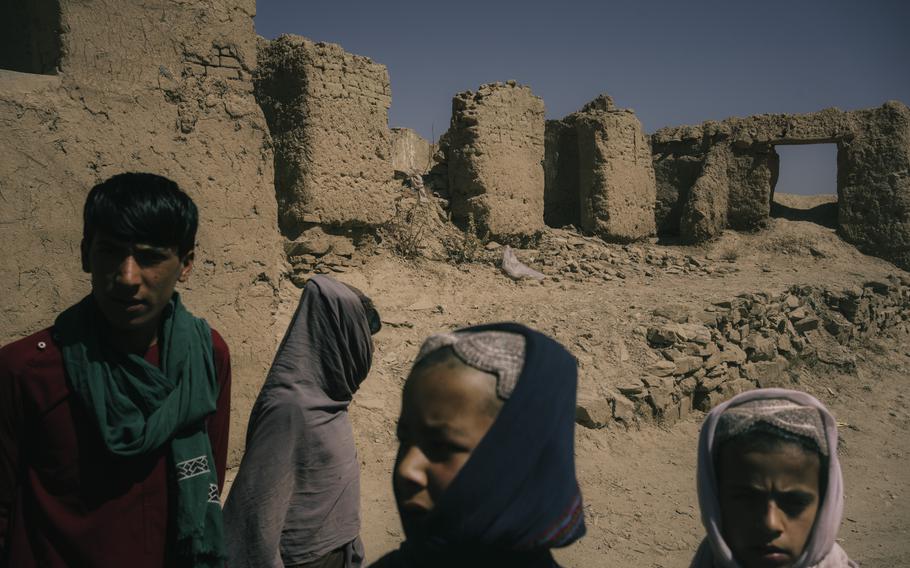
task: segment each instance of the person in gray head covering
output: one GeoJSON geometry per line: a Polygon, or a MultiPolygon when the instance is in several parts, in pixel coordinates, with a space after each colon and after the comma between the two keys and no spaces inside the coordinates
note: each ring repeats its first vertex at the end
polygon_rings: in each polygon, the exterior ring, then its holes
{"type": "Polygon", "coordinates": [[[347,409],[355,392],[370,370],[373,351],[371,335],[382,326],[372,302],[357,289],[323,276],[315,276],[306,283],[301,299],[251,413],[246,440],[246,452],[226,502],[224,512],[229,564],[232,568],[306,567],[360,567],[363,562],[363,548],[359,536],[359,464],[347,409]]]}

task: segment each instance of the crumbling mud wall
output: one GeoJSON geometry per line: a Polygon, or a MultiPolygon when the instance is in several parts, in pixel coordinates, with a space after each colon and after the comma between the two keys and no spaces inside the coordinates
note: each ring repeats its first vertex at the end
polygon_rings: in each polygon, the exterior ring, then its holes
{"type": "Polygon", "coordinates": [[[581,229],[610,241],[627,242],[649,237],[655,232],[654,211],[656,188],[649,141],[644,136],[640,123],[631,109],[617,109],[610,97],[603,95],[588,104],[569,119],[575,125],[579,146],[579,196],[581,229]]]}
{"type": "Polygon", "coordinates": [[[234,377],[231,434],[232,461],[240,456],[248,413],[269,365],[281,331],[274,321],[278,301],[281,261],[271,156],[265,120],[253,97],[251,75],[255,66],[254,1],[212,0],[203,5],[167,3],[166,7],[92,0],[61,0],[60,74],[52,76],[0,71],[0,190],[0,239],[5,244],[0,259],[0,341],[5,343],[52,324],[56,314],[89,292],[89,281],[80,268],[81,213],[86,194],[93,184],[122,171],[149,171],[177,180],[199,205],[201,215],[195,268],[187,285],[180,288],[189,307],[223,333],[231,349],[234,377]]]}
{"type": "Polygon", "coordinates": [[[903,269],[910,270],[910,109],[900,102],[891,101],[878,108],[851,112],[854,124],[853,137],[842,141],[839,146],[837,183],[838,187],[838,229],[841,236],[865,252],[890,260],[903,269]]]}
{"type": "Polygon", "coordinates": [[[838,146],[838,229],[841,236],[865,252],[885,258],[904,268],[910,267],[910,110],[903,103],[891,101],[878,108],[846,112],[832,109],[801,115],[762,115],[659,130],[651,138],[657,185],[656,223],[661,234],[678,235],[691,242],[713,238],[726,228],[748,230],[764,227],[770,214],[770,204],[779,171],[779,161],[775,145],[834,143],[838,146]]]}
{"type": "Polygon", "coordinates": [[[548,121],[547,126],[545,170],[545,220],[549,226],[575,225],[590,234],[594,234],[608,241],[627,242],[643,239],[655,233],[655,217],[656,185],[649,140],[644,136],[640,123],[631,109],[618,109],[608,95],[600,95],[577,112],[557,121],[548,121]]]}
{"type": "Polygon", "coordinates": [[[435,150],[430,142],[424,139],[414,130],[407,128],[391,128],[391,153],[392,167],[395,172],[410,173],[424,173],[428,171],[432,163],[432,158],[435,150]]]}
{"type": "Polygon", "coordinates": [[[528,237],[543,229],[544,213],[544,176],[543,171],[545,122],[543,101],[528,88],[510,82],[481,85],[477,91],[462,92],[454,97],[451,124],[447,134],[447,155],[448,189],[451,199],[450,208],[456,222],[466,223],[469,216],[473,217],[479,231],[497,238],[528,237]]]}
{"type": "Polygon", "coordinates": [[[376,226],[387,220],[394,212],[395,185],[393,179],[388,111],[391,101],[389,78],[386,68],[365,57],[346,52],[338,45],[311,41],[300,36],[284,35],[272,41],[260,40],[258,72],[256,76],[256,97],[264,112],[273,141],[275,157],[275,187],[278,198],[281,232],[291,240],[314,224],[337,227],[376,226]]]}

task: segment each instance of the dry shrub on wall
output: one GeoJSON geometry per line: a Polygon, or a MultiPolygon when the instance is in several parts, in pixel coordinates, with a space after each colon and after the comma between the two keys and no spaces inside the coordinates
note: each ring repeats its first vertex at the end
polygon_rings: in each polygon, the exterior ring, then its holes
{"type": "Polygon", "coordinates": [[[485,247],[487,240],[477,236],[477,227],[473,215],[469,215],[466,227],[462,230],[451,223],[433,198],[423,197],[414,198],[404,196],[396,201],[396,214],[380,228],[379,232],[382,242],[394,253],[407,260],[413,260],[423,257],[446,261],[456,264],[472,263],[485,261],[485,247]]]}

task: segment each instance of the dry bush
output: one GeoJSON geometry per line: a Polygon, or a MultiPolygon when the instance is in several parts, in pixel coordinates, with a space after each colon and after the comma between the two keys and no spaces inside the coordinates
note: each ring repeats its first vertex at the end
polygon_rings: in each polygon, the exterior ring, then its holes
{"type": "Polygon", "coordinates": [[[383,241],[387,242],[395,253],[407,259],[415,259],[422,256],[422,251],[427,247],[428,241],[432,236],[431,215],[435,215],[433,205],[419,199],[409,200],[400,197],[395,203],[396,211],[394,216],[381,227],[380,231],[383,241]]]}
{"type": "Polygon", "coordinates": [[[457,264],[478,262],[483,259],[485,240],[477,236],[477,227],[473,214],[469,213],[466,227],[463,231],[443,236],[442,243],[445,249],[448,260],[457,264]]]}
{"type": "Polygon", "coordinates": [[[737,261],[740,254],[739,247],[731,244],[724,247],[719,251],[719,258],[724,261],[732,263],[737,261]]]}

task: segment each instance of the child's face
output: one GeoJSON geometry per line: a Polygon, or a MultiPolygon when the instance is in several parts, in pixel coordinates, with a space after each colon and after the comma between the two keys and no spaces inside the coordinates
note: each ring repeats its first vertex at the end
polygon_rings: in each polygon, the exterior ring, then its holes
{"type": "Polygon", "coordinates": [[[499,405],[495,390],[495,376],[457,363],[441,362],[412,374],[406,382],[398,425],[399,448],[394,471],[394,486],[402,521],[406,534],[413,535],[427,513],[432,510],[442,494],[458,473],[495,420],[499,405]]]}
{"type": "Polygon", "coordinates": [[[745,449],[726,447],[722,449],[718,466],[718,478],[723,536],[737,561],[745,568],[786,568],[793,565],[802,552],[810,536],[819,506],[820,460],[818,454],[807,451],[797,444],[786,442],[771,450],[745,449]]]}

